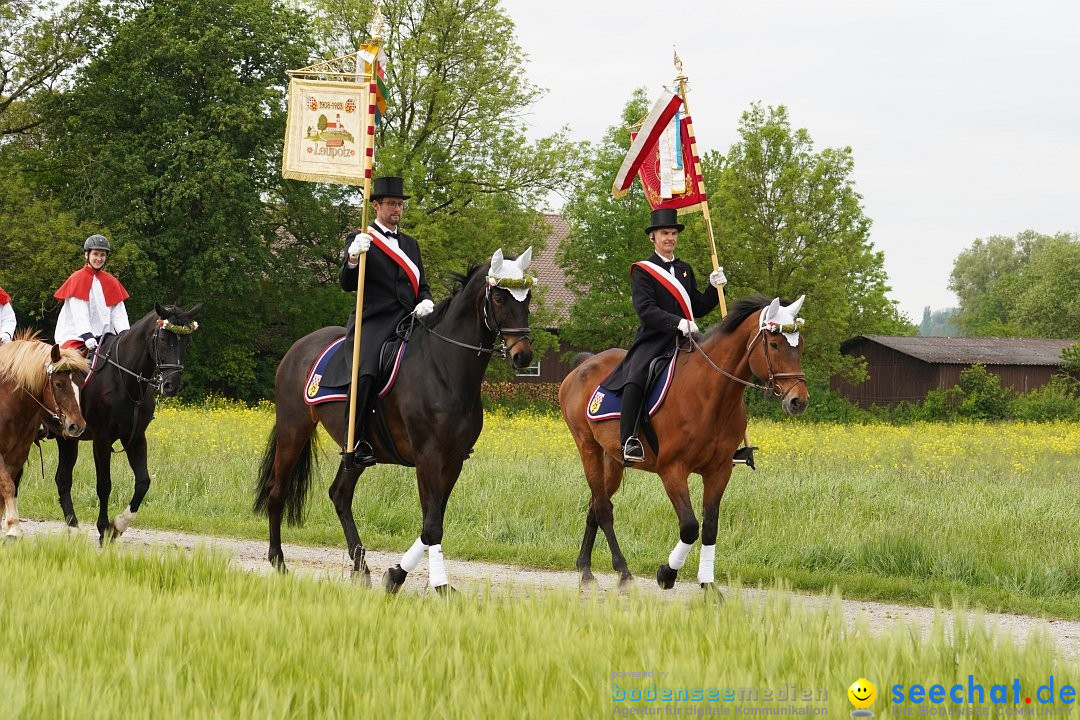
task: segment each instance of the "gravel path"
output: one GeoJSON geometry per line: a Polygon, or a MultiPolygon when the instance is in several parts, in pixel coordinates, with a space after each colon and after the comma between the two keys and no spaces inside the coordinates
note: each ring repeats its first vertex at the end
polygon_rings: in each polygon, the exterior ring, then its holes
{"type": "MultiPolygon", "coordinates": [[[[525,592],[538,589],[577,589],[579,576],[573,571],[546,571],[492,563],[457,560],[451,557],[446,560],[451,583],[461,590],[475,590],[487,587],[525,592]]],[[[120,542],[131,545],[192,549],[197,546],[205,546],[227,554],[233,567],[269,574],[273,569],[266,560],[267,541],[241,540],[176,532],[130,528],[120,542]]],[[[1080,660],[1080,622],[1042,619],[1028,616],[1001,614],[985,614],[985,622],[1022,643],[1035,631],[1044,630],[1070,659],[1080,660]]],[[[914,623],[926,634],[932,628],[936,610],[929,608],[850,600],[843,600],[844,621],[852,625],[862,616],[873,632],[885,632],[898,622],[914,623]]],[[[350,565],[343,545],[341,549],[284,545],[285,557],[291,571],[324,579],[346,579],[350,565]]],[[[667,597],[690,597],[701,593],[694,582],[679,582],[674,590],[662,593],[650,577],[636,580],[637,591],[667,597]]],[[[376,583],[384,570],[399,561],[400,553],[368,551],[367,559],[376,583]]],[[[66,532],[61,522],[45,522],[23,519],[22,526],[27,537],[66,532]]],[[[410,575],[404,587],[409,592],[426,592],[426,558],[419,569],[410,575]]],[[[792,593],[793,598],[804,606],[829,608],[833,601],[829,596],[792,593]]],[[[614,573],[597,574],[600,590],[614,589],[616,582],[614,573]]],[[[84,525],[79,529],[89,542],[97,543],[97,531],[92,526],[84,525]]],[[[765,590],[743,589],[745,596],[752,599],[764,598],[765,590]]],[[[943,611],[947,629],[953,625],[951,611],[943,611]]]]}

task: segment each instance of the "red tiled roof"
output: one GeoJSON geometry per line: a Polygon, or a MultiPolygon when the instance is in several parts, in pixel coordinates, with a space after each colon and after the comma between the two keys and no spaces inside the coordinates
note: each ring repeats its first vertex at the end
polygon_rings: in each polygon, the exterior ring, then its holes
{"type": "Polygon", "coordinates": [[[568,237],[570,230],[569,226],[563,217],[557,214],[545,214],[544,218],[550,229],[544,248],[533,259],[529,269],[536,277],[538,286],[544,288],[544,298],[546,307],[554,312],[556,318],[560,324],[568,319],[570,307],[575,298],[567,288],[565,275],[562,269],[556,264],[555,259],[560,246],[568,237]]]}

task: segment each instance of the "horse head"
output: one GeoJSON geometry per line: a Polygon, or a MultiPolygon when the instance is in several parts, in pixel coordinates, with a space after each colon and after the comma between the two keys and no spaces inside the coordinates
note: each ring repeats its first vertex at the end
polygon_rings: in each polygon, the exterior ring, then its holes
{"type": "Polygon", "coordinates": [[[76,376],[81,380],[82,375],[88,368],[88,362],[76,351],[62,350],[59,345],[53,344],[51,349],[50,360],[45,366],[46,380],[42,389],[42,405],[54,415],[64,436],[77,439],[84,431],[87,425],[80,408],[80,392],[75,383],[76,376]]]}
{"type": "MultiPolygon", "coordinates": [[[[781,400],[782,408],[790,415],[799,415],[807,408],[809,396],[801,363],[803,348],[800,333],[804,321],[797,316],[805,298],[805,294],[787,306],[782,306],[778,297],[758,313],[753,336],[747,347],[748,360],[751,371],[758,378],[766,379],[766,389],[781,400]]],[[[752,317],[747,322],[755,322],[752,317]]]]}
{"type": "Polygon", "coordinates": [[[533,354],[529,324],[529,306],[531,291],[536,279],[524,273],[533,258],[531,247],[515,259],[505,258],[501,248],[493,254],[487,276],[482,310],[486,327],[498,336],[514,367],[520,369],[527,367],[532,363],[533,354]]]}
{"type": "Polygon", "coordinates": [[[172,397],[178,394],[182,387],[182,357],[191,341],[191,334],[199,327],[194,318],[201,312],[203,306],[200,302],[187,311],[176,305],[163,306],[155,303],[157,319],[149,341],[150,353],[155,365],[155,383],[164,397],[172,397]]]}

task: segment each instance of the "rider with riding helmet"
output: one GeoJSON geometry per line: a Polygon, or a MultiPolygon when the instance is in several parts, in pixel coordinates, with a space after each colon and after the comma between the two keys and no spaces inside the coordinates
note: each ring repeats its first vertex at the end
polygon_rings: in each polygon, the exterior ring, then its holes
{"type": "Polygon", "coordinates": [[[111,249],[109,239],[99,234],[88,236],[83,245],[85,264],[82,268],[72,273],[53,296],[63,302],[55,330],[55,342],[65,348],[85,348],[90,351],[94,350],[102,337],[108,334],[118,334],[128,329],[130,325],[124,301],[130,296],[118,279],[103,269],[111,249]]]}
{"type": "Polygon", "coordinates": [[[622,400],[620,436],[625,464],[644,461],[644,449],[635,432],[643,404],[649,366],[653,359],[673,350],[680,335],[688,336],[699,331],[693,318],[703,316],[717,306],[720,297],[715,289],[727,283],[722,268],[712,272],[709,277],[711,288],[703,292],[698,291],[693,271],[688,264],[674,255],[679,233],[685,226],[677,221],[676,209],[663,208],[652,211],[651,224],[645,231],[655,250],[650,257],[631,266],[631,284],[633,304],[640,321],[633,343],[621,362],[601,385],[612,391],[622,390],[622,400]]]}

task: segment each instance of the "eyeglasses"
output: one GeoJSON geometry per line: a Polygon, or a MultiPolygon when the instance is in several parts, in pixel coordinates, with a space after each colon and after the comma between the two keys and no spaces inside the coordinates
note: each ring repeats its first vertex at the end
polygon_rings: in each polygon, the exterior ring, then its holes
{"type": "Polygon", "coordinates": [[[403,208],[408,204],[404,201],[400,200],[389,200],[385,199],[378,201],[380,204],[385,205],[390,208],[403,208]]]}

